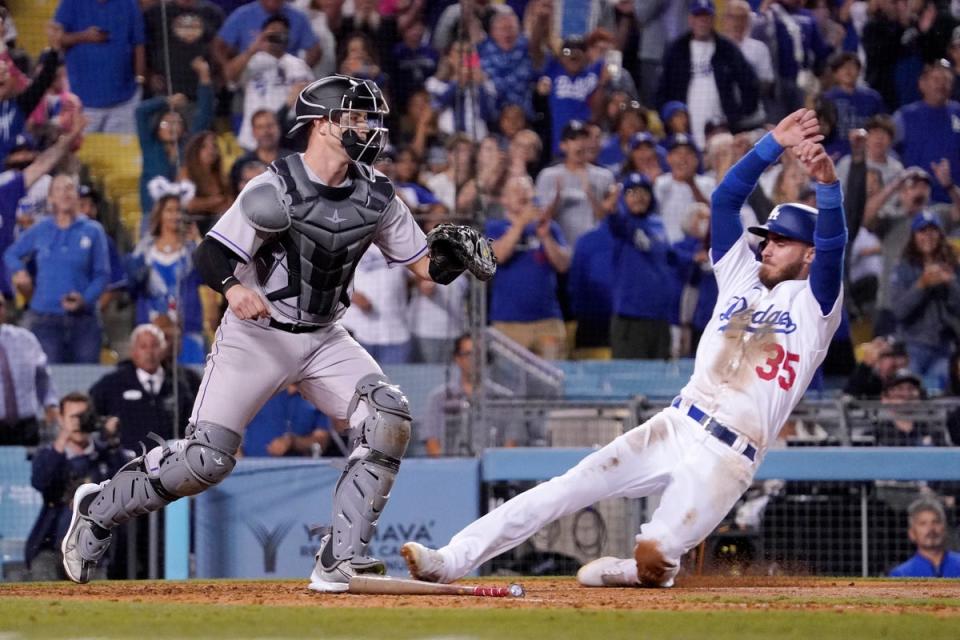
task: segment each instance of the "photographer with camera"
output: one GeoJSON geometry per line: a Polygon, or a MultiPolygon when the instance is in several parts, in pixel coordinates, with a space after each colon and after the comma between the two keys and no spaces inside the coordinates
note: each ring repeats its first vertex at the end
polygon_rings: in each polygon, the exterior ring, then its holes
{"type": "Polygon", "coordinates": [[[118,432],[119,422],[115,417],[103,418],[95,414],[89,396],[79,392],[72,392],[63,397],[59,404],[59,430],[54,442],[38,448],[33,457],[31,485],[42,494],[43,504],[40,514],[26,542],[25,559],[32,580],[64,579],[60,556],[60,545],[69,526],[71,515],[70,505],[77,487],[86,482],[98,483],[110,478],[133,457],[133,453],[119,446],[118,432]]]}

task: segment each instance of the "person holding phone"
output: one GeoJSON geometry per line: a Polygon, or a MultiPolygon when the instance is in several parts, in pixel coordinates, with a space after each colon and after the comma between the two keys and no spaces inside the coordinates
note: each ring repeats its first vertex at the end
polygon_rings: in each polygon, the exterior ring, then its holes
{"type": "Polygon", "coordinates": [[[439,129],[445,134],[465,133],[476,142],[486,137],[490,127],[497,117],[497,88],[481,67],[480,58],[474,46],[466,42],[457,41],[452,43],[440,63],[436,74],[427,80],[426,87],[431,96],[435,110],[439,112],[438,121],[439,129]]]}

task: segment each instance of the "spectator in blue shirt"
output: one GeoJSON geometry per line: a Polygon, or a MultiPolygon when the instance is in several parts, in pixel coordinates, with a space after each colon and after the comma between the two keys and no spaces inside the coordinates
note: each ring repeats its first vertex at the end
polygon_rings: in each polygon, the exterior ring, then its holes
{"type": "Polygon", "coordinates": [[[907,561],[891,570],[889,576],[896,577],[960,578],[960,553],[947,550],[946,515],[940,502],[932,498],[922,497],[913,502],[908,509],[908,538],[917,546],[917,553],[907,561]]]}
{"type": "Polygon", "coordinates": [[[146,73],[145,34],[143,15],[137,0],[61,0],[53,20],[63,29],[62,43],[66,53],[66,64],[71,90],[82,100],[89,122],[87,131],[117,133],[134,133],[134,110],[141,97],[141,89],[146,73]]]}
{"type": "MultiPolygon", "coordinates": [[[[534,77],[534,69],[533,56],[538,55],[541,46],[540,42],[529,40],[521,34],[519,21],[515,13],[507,6],[499,6],[490,21],[489,37],[477,46],[481,66],[491,80],[496,84],[498,92],[496,106],[500,110],[511,104],[520,105],[528,116],[532,115],[531,93],[534,77]]],[[[539,28],[535,33],[542,33],[539,28]]]]}
{"type": "Polygon", "coordinates": [[[596,163],[607,168],[617,174],[632,146],[631,141],[635,135],[641,132],[646,132],[648,125],[646,112],[637,101],[629,101],[621,104],[612,123],[612,133],[602,147],[596,163]]]}
{"type": "Polygon", "coordinates": [[[832,57],[829,66],[835,83],[834,87],[824,93],[823,98],[835,105],[837,116],[834,132],[836,143],[833,149],[842,156],[851,151],[848,138],[850,130],[863,128],[867,120],[873,116],[884,113],[886,108],[879,93],[868,87],[858,86],[857,82],[861,69],[860,58],[854,53],[844,52],[832,57]]]}
{"type": "Polygon", "coordinates": [[[252,47],[260,45],[261,31],[266,20],[273,15],[282,14],[289,22],[289,37],[286,48],[286,52],[296,56],[303,52],[302,56],[308,66],[313,67],[320,59],[322,48],[306,16],[300,11],[283,0],[256,0],[238,8],[228,16],[213,41],[212,50],[214,58],[221,68],[225,68],[231,59],[252,47]]]}
{"type": "Polygon", "coordinates": [[[670,323],[676,315],[679,301],[677,272],[670,263],[674,260],[663,222],[658,212],[651,182],[643,174],[633,173],[625,176],[621,183],[622,191],[616,211],[607,218],[615,239],[614,256],[616,277],[613,292],[613,316],[610,333],[613,358],[669,359],[671,346],[670,323]]]}
{"type": "Polygon", "coordinates": [[[592,120],[595,103],[595,96],[602,95],[596,90],[605,83],[604,64],[602,60],[590,64],[587,57],[585,41],[582,37],[574,36],[564,40],[560,57],[548,59],[541,79],[536,90],[543,95],[547,95],[551,122],[552,156],[559,156],[561,137],[565,124],[573,120],[586,122],[592,120]]]}
{"type": "Polygon", "coordinates": [[[402,35],[401,41],[394,46],[388,61],[388,71],[392,80],[393,97],[397,105],[406,105],[409,98],[415,91],[424,86],[426,80],[435,73],[439,56],[437,51],[425,41],[425,27],[422,22],[416,21],[409,25],[402,35]]]}
{"type": "Polygon", "coordinates": [[[567,282],[571,311],[577,324],[574,345],[577,353],[573,356],[577,359],[610,359],[610,326],[613,306],[612,297],[616,272],[614,257],[615,240],[608,220],[604,220],[594,229],[583,234],[576,242],[567,282]]]}
{"type": "Polygon", "coordinates": [[[298,386],[293,384],[280,391],[264,405],[260,411],[250,422],[245,430],[242,449],[243,455],[252,457],[285,456],[312,456],[328,455],[341,456],[346,454],[336,445],[336,440],[332,437],[329,419],[300,395],[298,386]]]}
{"type": "MultiPolygon", "coordinates": [[[[35,158],[23,171],[10,170],[0,173],[0,257],[14,241],[18,202],[37,181],[53,169],[70,151],[77,139],[81,136],[86,123],[85,119],[77,117],[70,132],[60,136],[54,144],[35,158]]],[[[13,298],[9,272],[5,270],[5,263],[0,263],[0,297],[13,298]]]]}
{"type": "Polygon", "coordinates": [[[508,179],[501,198],[505,219],[487,221],[486,233],[493,241],[493,250],[500,266],[492,283],[492,296],[490,317],[494,327],[524,347],[547,359],[563,358],[566,335],[557,294],[557,274],[565,273],[569,268],[571,256],[560,226],[543,212],[534,202],[534,189],[532,181],[525,177],[508,179]]]}
{"type": "Polygon", "coordinates": [[[438,127],[444,134],[464,133],[477,142],[485,138],[492,123],[496,121],[497,88],[481,67],[480,58],[472,44],[456,41],[450,47],[438,67],[436,74],[427,80],[426,87],[431,96],[434,110],[438,112],[438,127]]]}
{"type": "MultiPolygon", "coordinates": [[[[953,71],[947,66],[942,66],[939,62],[925,65],[918,84],[923,99],[904,106],[895,113],[896,142],[904,166],[918,166],[925,169],[944,159],[949,161],[954,183],[960,183],[960,103],[950,100],[953,82],[953,71]]],[[[931,197],[934,202],[951,202],[948,192],[941,184],[934,184],[931,197]]]]}
{"type": "Polygon", "coordinates": [[[36,223],[20,236],[4,254],[5,265],[14,287],[31,300],[26,322],[40,342],[51,363],[94,363],[99,361],[101,341],[101,325],[96,312],[98,300],[109,280],[110,268],[106,236],[100,223],[78,216],[78,189],[76,181],[71,175],[59,174],[51,182],[49,201],[53,215],[36,223]],[[35,285],[25,266],[29,260],[34,260],[37,271],[35,285]]]}

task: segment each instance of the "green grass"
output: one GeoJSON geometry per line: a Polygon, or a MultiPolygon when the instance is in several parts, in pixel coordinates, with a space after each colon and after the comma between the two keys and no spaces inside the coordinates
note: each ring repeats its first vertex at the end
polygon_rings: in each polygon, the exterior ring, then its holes
{"type": "Polygon", "coordinates": [[[216,605],[200,606],[154,603],[60,601],[10,598],[0,600],[0,638],[158,638],[282,638],[305,637],[329,640],[483,639],[508,640],[552,640],[563,638],[612,640],[616,638],[742,640],[758,639],[797,640],[920,638],[924,640],[955,639],[960,635],[957,617],[939,618],[931,615],[817,611],[622,611],[522,609],[424,609],[418,608],[366,609],[216,605]]]}

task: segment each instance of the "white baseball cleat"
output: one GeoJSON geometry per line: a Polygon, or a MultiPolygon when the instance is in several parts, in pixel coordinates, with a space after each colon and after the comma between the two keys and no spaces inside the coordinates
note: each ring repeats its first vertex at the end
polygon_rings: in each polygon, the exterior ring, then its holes
{"type": "Polygon", "coordinates": [[[447,582],[443,579],[444,563],[442,555],[437,551],[426,547],[416,542],[406,542],[401,548],[401,553],[407,564],[411,576],[415,579],[431,582],[447,582]]]}
{"type": "Polygon", "coordinates": [[[581,567],[577,574],[577,580],[581,585],[589,587],[636,587],[641,586],[638,577],[637,564],[634,559],[624,559],[612,557],[602,557],[581,567]]]}
{"type": "Polygon", "coordinates": [[[331,543],[331,535],[327,534],[321,541],[320,548],[315,557],[315,565],[310,577],[309,589],[320,592],[335,593],[340,593],[348,591],[350,578],[354,575],[363,574],[385,575],[386,567],[382,561],[365,556],[358,556],[348,560],[337,560],[333,557],[331,543]]]}
{"type": "Polygon", "coordinates": [[[101,484],[86,483],[77,488],[73,500],[71,521],[61,545],[63,567],[70,580],[82,584],[89,582],[94,568],[109,548],[112,537],[107,530],[106,537],[102,537],[105,530],[99,527],[83,513],[92,501],[95,495],[101,488],[101,484]]]}

